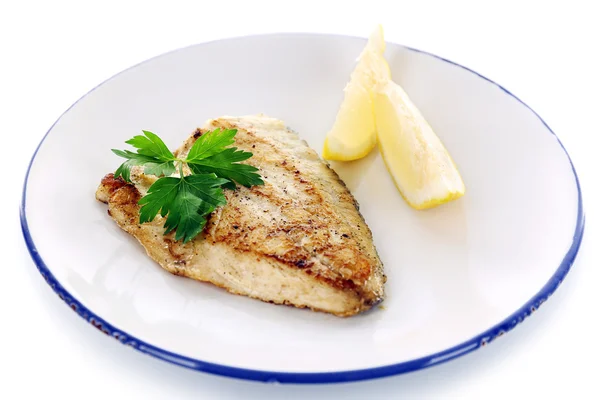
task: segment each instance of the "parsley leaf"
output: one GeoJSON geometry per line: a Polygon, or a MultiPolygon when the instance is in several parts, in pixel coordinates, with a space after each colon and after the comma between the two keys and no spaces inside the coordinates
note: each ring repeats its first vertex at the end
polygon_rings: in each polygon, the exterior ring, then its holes
{"type": "Polygon", "coordinates": [[[140,223],[151,222],[160,211],[162,217],[167,217],[164,226],[166,234],[176,229],[175,240],[183,240],[185,244],[200,233],[206,224],[206,216],[214,211],[216,207],[227,204],[221,186],[228,181],[217,177],[213,174],[205,174],[201,175],[191,175],[180,178],[170,177],[164,177],[159,179],[148,189],[148,193],[137,202],[141,205],[140,212],[140,223]]]}
{"type": "Polygon", "coordinates": [[[248,187],[265,184],[254,166],[239,163],[252,157],[252,153],[240,150],[234,147],[227,147],[234,143],[236,129],[216,129],[201,136],[192,146],[186,159],[176,158],[160,138],[152,132],[142,131],[144,135],[138,135],[125,142],[136,148],[137,152],[126,150],[111,150],[117,155],[126,159],[116,171],[114,175],[130,182],[131,167],[143,165],[145,174],[160,177],[149,188],[147,194],[138,201],[140,208],[140,223],[150,222],[159,214],[166,219],[164,224],[165,234],[175,231],[175,240],[182,240],[186,243],[198,235],[204,228],[207,221],[206,217],[218,207],[226,204],[226,199],[222,188],[236,189],[235,182],[248,187]],[[190,167],[191,175],[184,176],[183,169],[184,163],[190,167]],[[179,177],[172,176],[179,169],[179,177]]]}
{"type": "Polygon", "coordinates": [[[228,182],[226,179],[219,178],[214,174],[199,174],[197,175],[189,175],[184,178],[185,184],[189,185],[189,190],[195,195],[207,203],[217,206],[221,206],[227,204],[221,188],[222,185],[228,182]]]}
{"type": "MultiPolygon", "coordinates": [[[[236,161],[242,161],[251,157],[252,153],[242,151],[238,151],[234,148],[229,148],[220,153],[202,160],[198,160],[188,164],[190,168],[195,174],[206,173],[213,173],[220,177],[247,187],[265,184],[257,172],[259,170],[255,167],[247,164],[236,163],[236,161]]],[[[228,188],[233,186],[229,185],[228,188]]]]}
{"type": "Polygon", "coordinates": [[[143,223],[152,221],[160,211],[162,217],[165,217],[169,211],[172,204],[176,197],[179,190],[180,178],[170,177],[165,177],[157,180],[151,185],[146,195],[139,200],[138,204],[143,206],[140,209],[140,223],[143,223]]]}
{"type": "Polygon", "coordinates": [[[175,167],[174,163],[177,159],[158,136],[151,132],[143,130],[144,136],[140,135],[135,136],[126,142],[137,149],[137,154],[127,150],[124,151],[112,149],[113,153],[119,156],[128,159],[115,171],[115,177],[121,176],[126,182],[131,182],[130,177],[131,166],[144,166],[144,173],[149,175],[162,176],[167,176],[172,175],[175,171],[175,167]]]}
{"type": "Polygon", "coordinates": [[[220,128],[216,128],[215,130],[205,133],[198,138],[193,145],[188,153],[186,160],[189,163],[212,156],[221,152],[228,146],[234,143],[234,137],[237,133],[237,129],[220,130],[220,128]]]}
{"type": "Polygon", "coordinates": [[[175,166],[173,161],[163,161],[150,156],[132,152],[127,150],[124,151],[112,149],[113,153],[119,156],[127,159],[115,172],[115,177],[122,176],[125,181],[130,182],[130,171],[133,166],[144,166],[144,173],[149,175],[162,176],[162,175],[167,176],[172,175],[175,171],[175,166]]]}
{"type": "Polygon", "coordinates": [[[138,149],[136,153],[140,154],[156,158],[156,159],[164,162],[177,160],[176,158],[167,147],[165,144],[158,136],[151,132],[142,130],[145,136],[138,135],[125,142],[138,149]]]}
{"type": "Polygon", "coordinates": [[[232,182],[227,183],[225,187],[229,189],[235,189],[235,182],[246,187],[265,184],[257,173],[258,168],[245,164],[239,164],[239,162],[249,159],[253,154],[249,152],[238,150],[234,147],[230,148],[225,147],[234,143],[234,137],[237,133],[237,129],[228,129],[224,130],[217,128],[214,130],[206,133],[199,137],[191,148],[185,161],[195,174],[208,173],[214,173],[219,177],[227,179],[232,182]]]}

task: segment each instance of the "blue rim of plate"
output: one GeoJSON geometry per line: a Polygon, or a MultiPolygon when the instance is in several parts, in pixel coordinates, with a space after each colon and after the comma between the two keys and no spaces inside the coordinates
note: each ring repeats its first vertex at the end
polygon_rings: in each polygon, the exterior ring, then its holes
{"type": "MultiPolygon", "coordinates": [[[[228,377],[272,383],[315,384],[348,382],[372,379],[395,375],[426,368],[446,362],[471,352],[484,346],[513,329],[535,311],[552,295],[568,273],[575,260],[583,237],[585,221],[580,183],[574,166],[568,153],[560,140],[548,125],[534,110],[505,88],[475,71],[447,59],[428,52],[405,46],[408,50],[427,55],[465,70],[494,85],[520,103],[533,113],[556,139],[568,158],[576,182],[578,193],[578,207],[577,220],[572,244],[555,272],[542,288],[524,305],[505,319],[487,330],[464,342],[440,352],[405,362],[367,369],[329,372],[301,373],[256,370],[233,367],[199,360],[173,353],[145,342],[115,327],[87,308],[64,288],[53,275],[38,252],[29,230],[26,213],[26,202],[28,178],[35,158],[44,141],[59,120],[80,101],[99,87],[123,73],[155,59],[190,48],[207,44],[213,42],[206,42],[171,51],[146,60],[120,72],[104,81],[84,95],[63,112],[46,133],[37,147],[29,164],[25,177],[20,212],[21,227],[28,250],[40,273],[55,292],[80,316],[104,333],[137,350],[167,362],[195,370],[228,377]]],[[[234,37],[212,41],[236,40],[254,37],[278,35],[282,37],[297,35],[318,36],[342,36],[347,38],[358,39],[350,36],[308,33],[285,33],[234,37]]]]}

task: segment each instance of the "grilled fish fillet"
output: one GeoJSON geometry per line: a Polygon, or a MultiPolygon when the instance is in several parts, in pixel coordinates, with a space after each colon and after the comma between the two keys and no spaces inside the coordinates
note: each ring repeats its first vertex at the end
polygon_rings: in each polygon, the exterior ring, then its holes
{"type": "Polygon", "coordinates": [[[174,241],[173,234],[163,235],[164,220],[159,214],[153,221],[140,225],[138,201],[157,178],[144,175],[140,168],[133,168],[131,176],[133,184],[128,184],[110,174],[104,177],[96,193],[97,199],[108,204],[108,213],[122,229],[135,237],[145,249],[148,255],[169,272],[216,285],[234,293],[278,304],[285,304],[331,313],[338,316],[350,316],[369,309],[383,300],[385,278],[382,265],[372,240],[372,234],[358,210],[358,204],[334,171],[303,141],[279,120],[260,115],[244,117],[224,117],[209,121],[203,129],[196,130],[174,154],[184,157],[195,141],[203,132],[217,128],[236,128],[235,147],[254,153],[247,162],[257,167],[265,182],[265,186],[241,187],[234,191],[224,190],[227,204],[212,213],[203,232],[187,244],[174,241]]]}

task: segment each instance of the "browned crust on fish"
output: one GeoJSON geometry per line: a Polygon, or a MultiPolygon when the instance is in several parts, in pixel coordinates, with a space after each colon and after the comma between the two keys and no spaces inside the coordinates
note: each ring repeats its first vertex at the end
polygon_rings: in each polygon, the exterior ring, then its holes
{"type": "MultiPolygon", "coordinates": [[[[211,121],[205,129],[236,128],[235,146],[255,154],[247,163],[257,166],[266,184],[250,188],[240,187],[234,191],[226,190],[227,205],[216,210],[209,218],[204,233],[186,245],[174,241],[172,235],[161,236],[162,217],[158,217],[150,224],[138,225],[139,207],[137,203],[141,195],[137,187],[109,174],[101,181],[96,198],[109,204],[109,212],[121,227],[136,237],[146,249],[149,255],[170,272],[200,280],[207,280],[232,292],[271,302],[310,308],[343,316],[353,315],[368,309],[382,301],[385,278],[382,265],[372,240],[372,234],[359,211],[357,202],[335,172],[289,129],[282,129],[279,135],[270,136],[266,128],[256,127],[242,119],[226,118],[211,121]],[[210,252],[206,246],[216,246],[244,263],[245,273],[255,267],[249,263],[259,263],[259,269],[272,268],[279,272],[273,283],[285,287],[287,279],[305,290],[312,285],[324,296],[337,296],[329,310],[322,298],[312,304],[309,296],[301,295],[302,301],[295,299],[287,286],[280,292],[291,293],[291,298],[257,293],[238,285],[233,287],[213,276],[213,271],[207,272],[189,264],[199,261],[198,251],[210,252]]],[[[205,130],[197,129],[174,154],[184,155],[205,130]]],[[[141,188],[152,184],[138,174],[137,186],[141,188]]],[[[247,282],[256,282],[246,277],[247,282]]]]}

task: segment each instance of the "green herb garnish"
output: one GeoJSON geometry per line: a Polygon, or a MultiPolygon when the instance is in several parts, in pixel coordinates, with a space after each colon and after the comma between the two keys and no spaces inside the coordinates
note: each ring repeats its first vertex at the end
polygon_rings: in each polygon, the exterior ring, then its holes
{"type": "Polygon", "coordinates": [[[198,235],[203,229],[206,223],[206,217],[218,207],[227,204],[222,188],[235,189],[237,184],[248,187],[265,184],[254,166],[239,163],[252,157],[252,153],[240,150],[234,147],[227,147],[234,143],[236,129],[223,130],[218,128],[200,136],[193,145],[185,159],[175,157],[162,140],[152,132],[142,131],[144,135],[136,136],[125,142],[136,148],[137,152],[112,149],[115,154],[127,159],[115,172],[115,178],[121,176],[126,182],[131,182],[130,171],[133,166],[144,166],[144,174],[160,177],[149,188],[147,194],[140,199],[140,223],[152,221],[158,213],[166,219],[164,226],[166,234],[175,231],[175,239],[186,243],[198,235]],[[190,167],[191,175],[184,176],[183,165],[190,167]]]}

